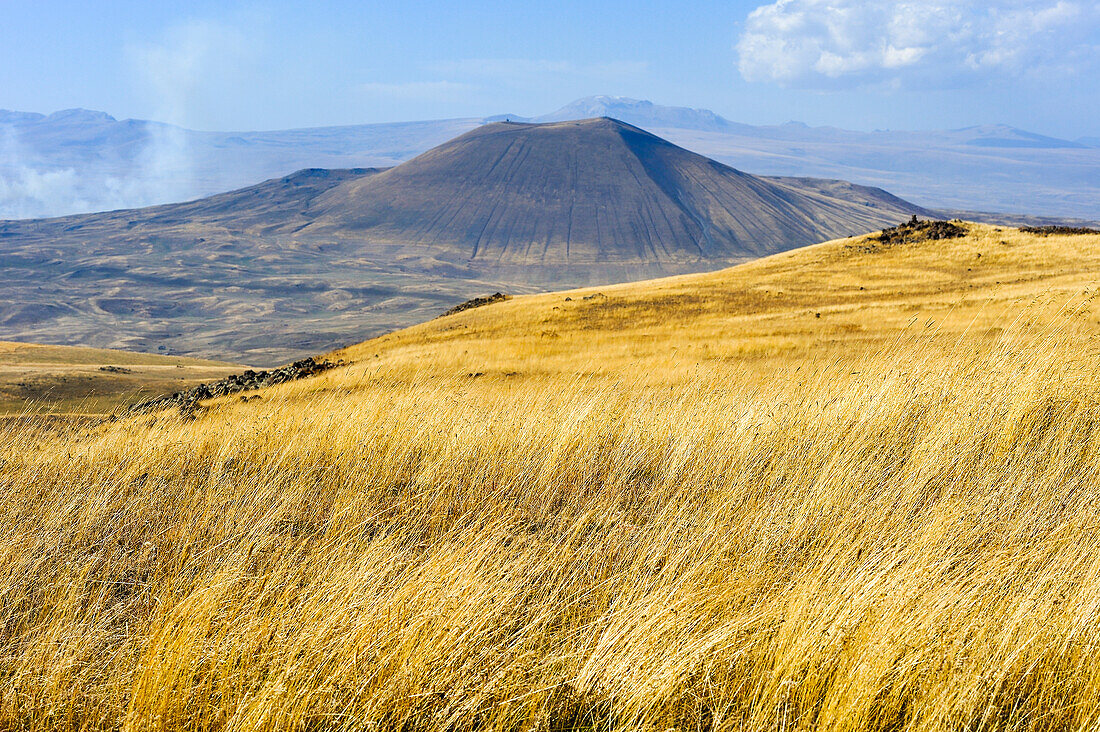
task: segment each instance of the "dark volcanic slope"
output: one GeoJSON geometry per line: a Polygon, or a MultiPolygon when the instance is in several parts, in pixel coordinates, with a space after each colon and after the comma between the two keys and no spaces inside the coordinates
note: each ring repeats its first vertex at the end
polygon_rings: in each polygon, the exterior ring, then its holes
{"type": "Polygon", "coordinates": [[[339,184],[319,197],[312,208],[317,218],[302,234],[359,237],[374,244],[412,252],[422,247],[453,261],[552,266],[622,263],[653,265],[738,260],[893,224],[920,209],[886,194],[872,203],[808,179],[769,180],[749,175],[678,147],[640,129],[612,119],[601,119],[545,124],[495,123],[479,128],[384,173],[339,184]]]}
{"type": "Polygon", "coordinates": [[[891,225],[922,210],[879,190],[836,181],[756,178],[697,155],[622,122],[602,119],[541,125],[500,123],[477,129],[393,169],[308,170],[239,190],[186,203],[53,219],[0,222],[0,339],[185,353],[262,365],[277,363],[427,319],[468,298],[497,291],[516,293],[715,269],[762,254],[891,225]]]}

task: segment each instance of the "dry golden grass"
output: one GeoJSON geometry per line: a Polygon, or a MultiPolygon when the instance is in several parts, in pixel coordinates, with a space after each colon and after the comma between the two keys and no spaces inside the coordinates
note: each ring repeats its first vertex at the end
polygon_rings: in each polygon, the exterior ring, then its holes
{"type": "MultiPolygon", "coordinates": [[[[635,369],[655,384],[691,382],[699,364],[750,372],[765,380],[808,363],[841,359],[853,365],[866,357],[877,358],[884,346],[906,335],[935,333],[933,346],[951,347],[964,333],[991,342],[1036,300],[1064,303],[1100,283],[1100,236],[1041,237],[989,226],[972,225],[970,237],[885,249],[864,238],[826,243],[767,258],[720,272],[521,298],[491,306],[491,318],[481,309],[434,321],[338,352],[367,366],[377,353],[380,364],[440,378],[468,373],[526,376],[618,375],[635,369]]],[[[1030,317],[1060,324],[1057,310],[1031,308],[1030,317]]]]}
{"type": "Polygon", "coordinates": [[[116,350],[34,344],[0,341],[0,418],[23,415],[29,408],[34,414],[67,415],[107,415],[127,405],[156,395],[174,392],[239,371],[242,367],[225,363],[191,358],[155,355],[116,350]]]}
{"type": "Polygon", "coordinates": [[[192,417],[168,412],[57,434],[49,425],[23,424],[0,434],[0,727],[31,729],[883,729],[1096,729],[1100,722],[1100,417],[1091,287],[1100,237],[1041,239],[979,227],[972,238],[869,253],[857,242],[832,243],[718,273],[584,292],[520,298],[436,321],[347,350],[352,366],[267,391],[262,402],[216,401],[192,417]]]}

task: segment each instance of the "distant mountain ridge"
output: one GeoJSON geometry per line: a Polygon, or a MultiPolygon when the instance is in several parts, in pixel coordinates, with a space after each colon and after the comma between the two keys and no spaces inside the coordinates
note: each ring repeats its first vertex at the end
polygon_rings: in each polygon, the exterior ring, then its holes
{"type": "Polygon", "coordinates": [[[1020,130],[1006,125],[987,125],[963,128],[954,132],[970,133],[974,135],[966,144],[984,147],[1008,147],[1049,149],[1066,148],[1084,148],[1089,147],[1081,142],[1070,141],[1020,130]]]}
{"type": "Polygon", "coordinates": [[[669,127],[713,131],[751,130],[751,126],[734,123],[709,110],[692,108],[656,105],[649,101],[623,97],[595,96],[577,100],[549,114],[527,119],[514,120],[540,123],[604,117],[618,119],[645,129],[669,127]]]}
{"type": "Polygon", "coordinates": [[[887,189],[927,207],[1092,219],[1100,218],[1100,138],[1086,137],[1072,142],[999,125],[926,132],[898,131],[861,132],[793,123],[757,127],[731,121],[709,110],[664,106],[625,97],[601,96],[577,100],[550,114],[528,118],[514,115],[257,132],[201,132],[140,120],[117,120],[102,112],[69,109],[52,115],[0,111],[0,218],[26,218],[181,201],[237,188],[306,168],[390,167],[491,120],[542,122],[607,115],[655,132],[675,143],[734,167],[765,175],[841,179],[887,189]]]}
{"type": "Polygon", "coordinates": [[[0,337],[212,355],[258,365],[281,362],[428,318],[472,296],[500,290],[515,293],[711,270],[786,249],[887,226],[927,211],[880,190],[829,180],[764,178],[737,171],[621,121],[600,118],[558,123],[494,123],[472,130],[397,167],[342,170],[310,169],[245,188],[184,203],[41,220],[0,222],[0,279],[8,284],[9,299],[0,302],[0,337]]]}

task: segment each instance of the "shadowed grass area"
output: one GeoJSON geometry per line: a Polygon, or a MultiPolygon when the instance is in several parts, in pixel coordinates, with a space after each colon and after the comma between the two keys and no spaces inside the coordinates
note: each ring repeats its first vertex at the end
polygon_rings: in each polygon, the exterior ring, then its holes
{"type": "Polygon", "coordinates": [[[0,720],[8,727],[170,729],[1078,729],[1100,724],[1100,679],[1093,659],[1100,642],[1100,401],[1096,397],[1096,318],[1086,287],[1088,260],[1061,269],[1089,244],[1065,238],[1044,254],[1024,235],[982,229],[963,240],[866,253],[860,241],[838,242],[719,273],[592,291],[517,298],[442,319],[341,352],[355,364],[265,391],[262,402],[214,401],[187,417],[171,411],[59,433],[47,423],[11,423],[0,435],[0,720]],[[1009,240],[979,304],[948,288],[993,233],[1009,240]]]}

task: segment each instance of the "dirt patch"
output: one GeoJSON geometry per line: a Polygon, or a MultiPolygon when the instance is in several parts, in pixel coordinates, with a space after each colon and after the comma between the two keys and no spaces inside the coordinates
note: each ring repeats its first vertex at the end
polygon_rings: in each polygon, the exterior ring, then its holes
{"type": "Polygon", "coordinates": [[[1049,225],[1047,226],[1025,226],[1020,228],[1021,232],[1043,236],[1058,235],[1077,235],[1100,234],[1100,230],[1081,227],[1074,227],[1049,225]]]}
{"type": "Polygon", "coordinates": [[[248,370],[240,374],[236,374],[183,391],[145,401],[131,407],[127,413],[141,413],[174,406],[178,406],[184,411],[192,411],[200,401],[270,386],[300,379],[315,375],[344,364],[343,360],[335,362],[310,357],[276,369],[256,371],[248,370]]]}
{"type": "Polygon", "coordinates": [[[498,292],[491,295],[474,298],[466,301],[452,308],[439,316],[437,317],[444,317],[456,314],[471,309],[511,299],[511,296],[498,292]]]}
{"type": "Polygon", "coordinates": [[[967,229],[960,225],[947,221],[919,221],[915,215],[910,221],[884,230],[876,236],[870,237],[863,248],[869,251],[873,251],[879,248],[914,244],[926,241],[959,238],[967,235],[967,229]]]}

